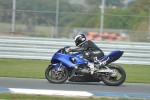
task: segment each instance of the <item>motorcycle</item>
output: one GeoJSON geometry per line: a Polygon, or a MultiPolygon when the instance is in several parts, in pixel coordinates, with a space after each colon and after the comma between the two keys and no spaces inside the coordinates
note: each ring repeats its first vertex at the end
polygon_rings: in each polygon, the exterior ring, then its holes
{"type": "Polygon", "coordinates": [[[122,56],[124,52],[120,50],[115,50],[111,52],[98,60],[103,61],[105,61],[105,66],[104,66],[98,70],[95,70],[94,63],[91,61],[83,58],[83,54],[82,52],[78,52],[72,53],[73,52],[68,52],[70,47],[71,46],[66,46],[57,51],[52,57],[51,59],[51,63],[47,68],[45,71],[45,76],[48,81],[52,83],[59,84],[63,83],[68,80],[68,81],[75,82],[98,82],[103,81],[106,85],[111,86],[118,86],[122,84],[125,80],[126,78],[126,74],[125,70],[121,67],[117,65],[111,64],[113,62],[117,60],[122,56]]]}

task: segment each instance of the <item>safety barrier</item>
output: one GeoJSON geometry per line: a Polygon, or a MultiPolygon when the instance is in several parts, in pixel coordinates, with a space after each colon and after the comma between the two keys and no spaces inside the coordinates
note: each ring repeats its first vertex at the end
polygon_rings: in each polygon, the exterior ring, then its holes
{"type": "MultiPolygon", "coordinates": [[[[50,60],[53,54],[59,49],[65,46],[71,46],[71,48],[75,48],[74,40],[72,39],[60,39],[48,38],[22,37],[15,37],[1,36],[0,39],[0,58],[11,58],[30,59],[35,59],[46,60],[50,60]]],[[[106,55],[112,51],[115,50],[120,50],[124,51],[124,53],[122,57],[114,63],[129,64],[139,64],[150,65],[150,45],[149,43],[133,42],[111,42],[97,41],[93,41],[104,51],[105,55],[106,55]]]]}

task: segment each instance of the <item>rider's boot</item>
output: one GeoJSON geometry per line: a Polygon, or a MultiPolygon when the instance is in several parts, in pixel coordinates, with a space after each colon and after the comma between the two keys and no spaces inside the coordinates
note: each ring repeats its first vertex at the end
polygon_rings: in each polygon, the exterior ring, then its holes
{"type": "Polygon", "coordinates": [[[96,56],[94,59],[94,64],[95,70],[99,70],[104,66],[107,64],[108,59],[104,61],[100,62],[97,58],[96,56]]]}
{"type": "Polygon", "coordinates": [[[99,67],[100,65],[99,66],[99,61],[96,56],[95,58],[94,56],[93,60],[94,64],[94,70],[96,71],[100,69],[99,67]]]}
{"type": "Polygon", "coordinates": [[[96,63],[94,63],[94,66],[95,70],[99,70],[104,66],[106,65],[102,63],[104,62],[100,62],[100,61],[96,63]]]}

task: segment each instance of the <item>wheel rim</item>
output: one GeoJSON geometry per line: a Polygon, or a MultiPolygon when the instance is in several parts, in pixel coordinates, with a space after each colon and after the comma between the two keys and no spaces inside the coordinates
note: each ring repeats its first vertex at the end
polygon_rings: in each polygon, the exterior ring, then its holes
{"type": "Polygon", "coordinates": [[[52,67],[48,72],[48,77],[53,80],[60,80],[65,78],[66,76],[66,70],[62,69],[58,71],[59,70],[56,70],[52,67]]]}
{"type": "Polygon", "coordinates": [[[112,71],[113,69],[113,73],[111,73],[106,76],[107,80],[111,81],[112,82],[118,81],[122,78],[122,74],[119,70],[115,68],[111,68],[112,71]]]}

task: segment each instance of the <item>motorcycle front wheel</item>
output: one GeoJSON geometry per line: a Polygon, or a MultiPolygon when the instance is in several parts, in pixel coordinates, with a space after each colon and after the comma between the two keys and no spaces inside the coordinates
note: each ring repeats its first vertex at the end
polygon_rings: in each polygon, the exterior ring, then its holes
{"type": "Polygon", "coordinates": [[[62,69],[58,71],[57,69],[56,71],[53,65],[49,65],[45,71],[45,76],[48,81],[52,83],[59,84],[63,83],[68,79],[69,73],[67,69],[65,68],[62,69]]]}
{"type": "Polygon", "coordinates": [[[107,85],[110,86],[119,86],[120,85],[125,81],[126,77],[126,73],[122,67],[115,65],[108,65],[108,66],[112,71],[113,69],[113,73],[111,73],[104,75],[101,77],[103,82],[107,85]]]}

